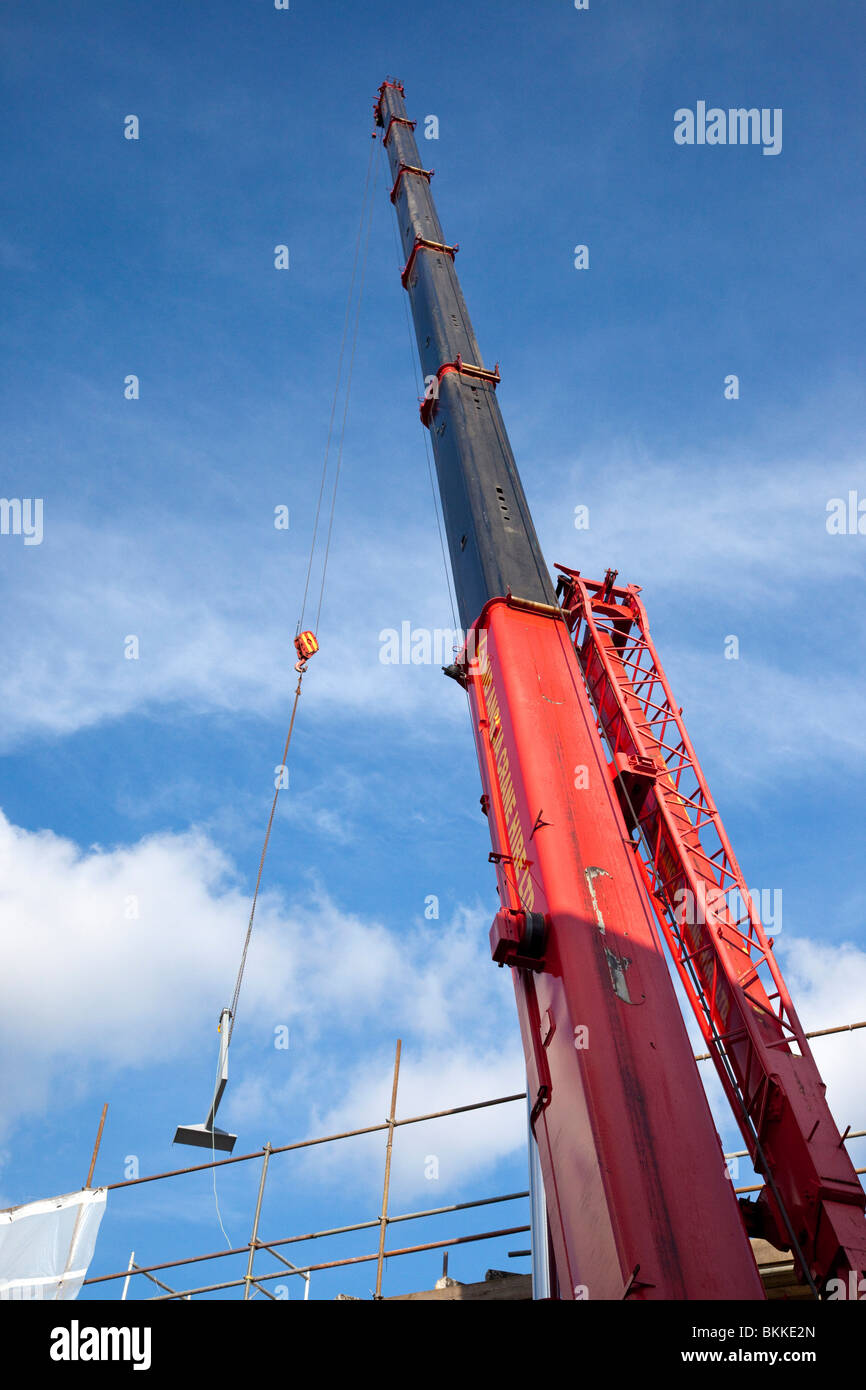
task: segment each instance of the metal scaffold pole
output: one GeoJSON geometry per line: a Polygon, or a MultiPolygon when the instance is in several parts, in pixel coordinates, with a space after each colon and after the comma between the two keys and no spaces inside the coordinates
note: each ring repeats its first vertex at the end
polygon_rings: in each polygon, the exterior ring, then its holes
{"type": "Polygon", "coordinates": [[[376,1284],[374,1298],[379,1301],[383,1297],[381,1293],[385,1252],[385,1244],[388,1220],[388,1208],[391,1162],[396,1112],[396,1104],[402,1043],[399,1039],[396,1048],[390,1109],[389,1115],[382,1208],[381,1212],[376,1284]]]}
{"type": "Polygon", "coordinates": [[[270,1142],[267,1142],[264,1149],[264,1154],[253,1226],[250,1243],[247,1269],[244,1288],[244,1301],[248,1301],[250,1297],[250,1289],[253,1282],[252,1275],[259,1223],[266,1180],[271,1150],[270,1142]]]}

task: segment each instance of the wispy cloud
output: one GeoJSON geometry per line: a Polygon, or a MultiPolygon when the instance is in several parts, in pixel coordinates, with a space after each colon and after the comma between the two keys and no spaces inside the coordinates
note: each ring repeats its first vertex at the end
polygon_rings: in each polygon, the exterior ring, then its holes
{"type": "MultiPolygon", "coordinates": [[[[576,465],[570,482],[559,471],[555,500],[538,510],[548,556],[577,562],[587,574],[618,564],[623,579],[641,582],[660,649],[692,718],[721,730],[731,746],[748,749],[748,766],[755,777],[785,765],[784,754],[806,744],[819,767],[860,752],[854,730],[863,722],[864,706],[853,635],[865,621],[843,596],[864,565],[863,538],[826,534],[825,501],[853,481],[851,467],[801,463],[763,475],[753,466],[713,473],[706,458],[692,472],[685,465],[614,455],[595,470],[576,465]],[[806,641],[814,656],[823,645],[828,671],[842,644],[855,663],[852,672],[822,675],[803,660],[806,641]],[[723,638],[742,629],[741,661],[722,662],[723,638]],[[590,505],[590,531],[573,530],[573,507],[582,501],[590,505]],[[838,603],[819,603],[819,595],[837,592],[838,603]],[[613,499],[606,480],[619,479],[613,499]]],[[[62,735],[132,714],[170,712],[274,714],[285,708],[294,683],[292,633],[285,625],[287,607],[262,601],[265,594],[301,592],[303,559],[294,541],[279,549],[264,517],[259,535],[247,524],[229,530],[157,519],[128,536],[114,522],[99,530],[52,519],[49,510],[45,545],[7,554],[11,601],[5,612],[7,662],[0,683],[6,714],[2,736],[7,748],[26,738],[62,735]],[[138,636],[140,659],[124,659],[124,638],[138,636]]],[[[380,633],[407,622],[430,631],[452,627],[440,559],[427,529],[393,525],[388,537],[388,560],[363,519],[354,519],[351,547],[332,556],[321,646],[307,683],[312,711],[397,719],[436,733],[464,716],[460,702],[444,700],[436,665],[382,664],[380,633]]]]}

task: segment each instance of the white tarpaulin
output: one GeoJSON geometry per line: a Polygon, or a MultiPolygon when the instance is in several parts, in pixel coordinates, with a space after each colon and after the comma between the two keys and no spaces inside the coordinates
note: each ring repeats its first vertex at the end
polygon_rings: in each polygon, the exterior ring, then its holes
{"type": "Polygon", "coordinates": [[[0,1211],[0,1299],[71,1300],[77,1297],[93,1255],[98,1231],[106,1203],[106,1189],[88,1189],[0,1211]]]}

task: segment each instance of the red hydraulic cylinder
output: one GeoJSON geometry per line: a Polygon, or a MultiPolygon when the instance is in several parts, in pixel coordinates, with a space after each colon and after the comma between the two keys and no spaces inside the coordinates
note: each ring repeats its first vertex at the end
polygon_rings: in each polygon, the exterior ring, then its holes
{"type": "Polygon", "coordinates": [[[669,975],[663,950],[607,768],[594,717],[565,622],[556,608],[508,597],[489,600],[469,635],[461,664],[468,688],[501,902],[491,936],[495,959],[511,965],[526,1058],[533,1127],[541,1160],[560,1297],[597,1300],[762,1299],[764,1294],[669,975]]]}

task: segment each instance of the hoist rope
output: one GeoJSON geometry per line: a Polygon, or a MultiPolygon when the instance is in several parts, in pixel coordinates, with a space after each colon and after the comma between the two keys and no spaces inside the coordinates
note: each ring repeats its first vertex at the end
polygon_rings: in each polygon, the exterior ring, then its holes
{"type": "MultiPolygon", "coordinates": [[[[341,469],[351,384],[358,337],[361,304],[372,220],[374,197],[370,185],[374,148],[371,144],[341,342],[336,381],[332,404],[300,617],[295,635],[300,633],[306,610],[330,455],[333,429],[338,401],[356,281],[358,288],[337,457],[337,462],[331,498],[324,559],[316,613],[315,628],[317,632],[322,607],[339,480],[341,469]],[[367,222],[366,237],[359,278],[357,272],[365,218],[367,222]]],[[[288,730],[263,843],[240,963],[230,1007],[229,1044],[235,1027],[238,1003],[253,929],[258,898],[280,790],[283,784],[304,674],[301,669],[297,682],[288,730]]]]}
{"type": "MultiPolygon", "coordinates": [[[[321,583],[314,630],[318,629],[324,593],[331,542],[338,486],[342,464],[344,442],[357,344],[361,309],[375,198],[375,190],[371,190],[367,215],[367,228],[356,302],[352,342],[347,375],[340,435],[323,564],[321,583]]],[[[366,199],[374,150],[372,143],[365,191],[366,199]]],[[[361,224],[365,213],[362,207],[361,224]]]]}
{"type": "Polygon", "coordinates": [[[231,1018],[229,1034],[229,1044],[234,1030],[237,1008],[254,921],[258,895],[280,790],[283,784],[283,776],[286,766],[301,689],[304,674],[300,672],[295,692],[289,727],[287,735],[261,853],[256,881],[242,954],[231,1005],[231,1018]]]}
{"type": "MultiPolygon", "coordinates": [[[[301,611],[296,632],[300,632],[305,613],[314,556],[331,446],[333,428],[338,400],[353,297],[365,214],[375,147],[371,144],[353,260],[352,270],[346,306],[335,386],[332,401],[319,491],[307,569],[301,611]]],[[[345,429],[345,412],[342,425],[345,429]]]]}

